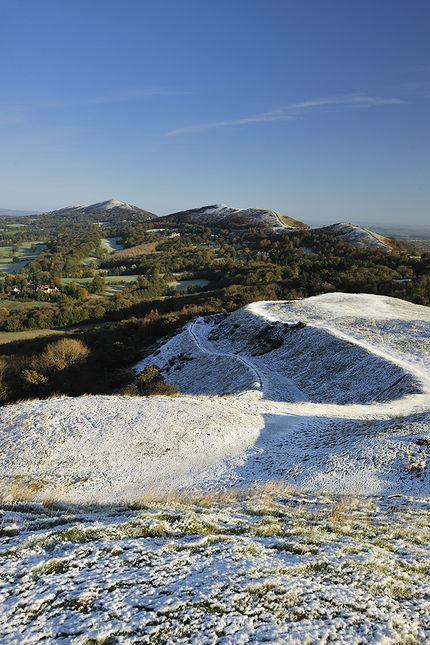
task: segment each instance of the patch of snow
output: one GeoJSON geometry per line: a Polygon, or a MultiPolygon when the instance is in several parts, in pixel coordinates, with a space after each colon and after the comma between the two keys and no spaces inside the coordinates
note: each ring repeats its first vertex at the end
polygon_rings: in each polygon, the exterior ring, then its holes
{"type": "Polygon", "coordinates": [[[120,208],[128,210],[133,210],[133,207],[129,204],[115,199],[111,199],[103,202],[97,203],[87,206],[87,209],[104,211],[108,211],[116,208],[120,208]]]}
{"type": "Polygon", "coordinates": [[[100,213],[107,212],[117,208],[124,210],[133,212],[140,209],[137,207],[132,205],[115,199],[105,201],[88,205],[74,205],[70,206],[50,212],[50,214],[61,213],[66,212],[70,210],[78,210],[83,213],[96,211],[100,211],[100,213]]]}
{"type": "Polygon", "coordinates": [[[175,487],[182,476],[241,452],[254,444],[264,424],[260,414],[231,408],[229,400],[212,398],[91,396],[82,398],[63,398],[46,401],[29,402],[0,409],[2,463],[0,467],[0,480],[3,491],[14,481],[22,477],[29,477],[34,481],[45,481],[42,497],[61,490],[61,497],[68,501],[97,503],[135,499],[151,488],[175,487]]]}
{"type": "Polygon", "coordinates": [[[391,252],[391,247],[384,242],[384,237],[363,227],[345,222],[342,222],[324,227],[320,230],[325,231],[329,231],[333,233],[338,237],[352,243],[359,248],[380,248],[391,252]]]}
{"type": "Polygon", "coordinates": [[[254,219],[261,223],[271,226],[276,231],[280,231],[286,229],[295,229],[296,227],[288,225],[283,222],[281,214],[273,210],[253,208],[236,208],[228,206],[224,204],[217,204],[188,211],[191,214],[203,218],[213,219],[215,217],[221,220],[227,220],[236,216],[251,220],[254,219]]]}

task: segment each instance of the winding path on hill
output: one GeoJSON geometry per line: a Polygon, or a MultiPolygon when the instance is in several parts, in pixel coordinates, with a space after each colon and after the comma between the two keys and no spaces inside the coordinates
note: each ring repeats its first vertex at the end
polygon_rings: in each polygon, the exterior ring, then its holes
{"type": "MultiPolygon", "coordinates": [[[[298,400],[293,402],[280,400],[266,400],[264,395],[282,394],[282,384],[279,388],[280,374],[270,374],[269,370],[262,370],[252,358],[230,352],[224,352],[208,348],[206,339],[202,338],[200,331],[203,321],[200,317],[188,325],[187,329],[200,351],[207,354],[223,356],[233,360],[239,361],[256,376],[256,382],[259,392],[259,400],[254,403],[262,413],[273,412],[285,415],[340,418],[349,419],[390,419],[396,417],[406,417],[412,415],[430,411],[430,373],[399,357],[393,357],[382,350],[367,342],[333,328],[329,324],[307,323],[307,325],[321,328],[342,340],[359,346],[366,350],[390,362],[394,362],[404,370],[419,378],[422,384],[422,392],[405,396],[399,399],[381,403],[356,404],[315,403],[310,401],[298,400]]],[[[252,312],[256,315],[271,321],[279,321],[292,323],[297,321],[284,319],[270,312],[268,308],[269,303],[259,302],[249,306],[252,312]]],[[[248,395],[255,397],[255,391],[251,390],[235,396],[248,395]]]]}
{"type": "Polygon", "coordinates": [[[255,377],[255,386],[261,389],[265,389],[263,378],[261,374],[249,359],[232,353],[227,354],[211,349],[211,350],[206,347],[202,339],[198,334],[197,329],[197,324],[202,319],[198,318],[198,319],[188,324],[187,329],[195,343],[201,352],[204,353],[216,356],[226,356],[232,360],[238,361],[244,365],[246,369],[249,369],[255,377]]]}

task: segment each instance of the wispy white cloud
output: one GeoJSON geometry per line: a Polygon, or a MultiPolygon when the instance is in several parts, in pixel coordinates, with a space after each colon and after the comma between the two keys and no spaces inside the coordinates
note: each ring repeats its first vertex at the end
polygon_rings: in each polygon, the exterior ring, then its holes
{"type": "Polygon", "coordinates": [[[215,128],[244,125],[252,123],[267,122],[285,120],[291,120],[295,118],[294,116],[274,111],[253,116],[230,120],[218,121],[194,125],[189,126],[170,131],[166,133],[166,136],[173,136],[181,134],[192,133],[215,128]]]}
{"type": "Polygon", "coordinates": [[[400,105],[405,103],[404,100],[397,98],[388,98],[371,96],[360,94],[344,94],[346,95],[341,95],[317,99],[296,103],[288,104],[285,109],[293,110],[328,106],[335,106],[346,105],[366,108],[383,105],[400,105]]]}
{"type": "Polygon", "coordinates": [[[199,132],[212,129],[233,126],[238,126],[256,123],[278,121],[293,120],[307,111],[325,107],[346,106],[364,108],[370,108],[383,105],[403,105],[405,101],[398,98],[388,98],[358,94],[345,94],[336,96],[315,99],[294,103],[288,104],[282,108],[261,114],[237,119],[227,120],[215,121],[187,126],[166,132],[165,136],[173,136],[199,132]]]}

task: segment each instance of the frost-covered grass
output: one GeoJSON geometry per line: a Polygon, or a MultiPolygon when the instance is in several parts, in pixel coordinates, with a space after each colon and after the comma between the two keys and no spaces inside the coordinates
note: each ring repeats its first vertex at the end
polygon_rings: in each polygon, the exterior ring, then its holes
{"type": "Polygon", "coordinates": [[[108,237],[110,238],[103,238],[101,242],[101,244],[104,249],[106,253],[108,253],[116,251],[121,250],[124,248],[122,243],[118,243],[117,238],[113,237],[108,237]]]}
{"type": "Polygon", "coordinates": [[[66,643],[288,643],[425,643],[430,639],[430,532],[427,520],[430,500],[394,496],[386,498],[357,498],[299,494],[280,488],[274,493],[263,490],[202,496],[178,495],[164,501],[146,501],[123,507],[73,507],[16,502],[1,506],[0,594],[4,643],[54,641],[66,643]]]}

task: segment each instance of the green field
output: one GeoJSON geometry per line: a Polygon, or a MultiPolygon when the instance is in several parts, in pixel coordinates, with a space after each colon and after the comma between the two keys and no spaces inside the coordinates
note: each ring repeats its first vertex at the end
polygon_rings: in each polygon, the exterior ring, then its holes
{"type": "MultiPolygon", "coordinates": [[[[106,284],[106,288],[102,295],[110,296],[114,295],[122,290],[132,282],[136,281],[139,275],[125,275],[123,276],[108,276],[104,277],[106,284]]],[[[62,278],[62,285],[65,286],[75,283],[79,286],[86,286],[92,282],[93,278],[62,278]]]]}
{"type": "Polygon", "coordinates": [[[182,291],[186,290],[189,286],[196,286],[198,287],[203,286],[207,286],[209,283],[209,281],[205,279],[191,279],[189,280],[182,280],[171,282],[169,282],[169,286],[176,287],[177,291],[182,291]]]}
{"type": "MultiPolygon", "coordinates": [[[[114,284],[116,283],[124,285],[137,280],[138,275],[125,275],[121,276],[103,276],[106,283],[114,284]]],[[[92,278],[62,278],[62,285],[68,285],[74,283],[78,284],[80,286],[84,286],[89,283],[94,279],[92,278]]]]}
{"type": "Polygon", "coordinates": [[[38,329],[34,330],[30,330],[14,332],[8,332],[0,331],[0,345],[16,341],[27,340],[39,337],[62,334],[64,334],[64,330],[38,329]]]}
{"type": "Polygon", "coordinates": [[[123,244],[117,244],[116,240],[118,239],[115,237],[110,237],[108,238],[103,238],[101,242],[102,247],[106,250],[107,254],[108,253],[124,249],[123,244]]]}
{"type": "Polygon", "coordinates": [[[0,299],[0,309],[6,309],[10,311],[20,311],[37,307],[38,308],[49,306],[49,302],[34,300],[24,301],[8,299],[0,299]]]}
{"type": "MultiPolygon", "coordinates": [[[[101,243],[101,247],[106,254],[108,254],[123,249],[123,245],[116,242],[117,238],[115,237],[110,237],[108,238],[102,238],[101,243]]],[[[99,263],[99,258],[92,255],[89,255],[80,262],[88,267],[93,262],[99,263]]]]}
{"type": "Polygon", "coordinates": [[[0,247],[0,271],[9,274],[22,269],[27,264],[38,256],[38,255],[46,245],[43,241],[33,241],[29,242],[25,242],[13,253],[13,246],[4,246],[0,247]],[[13,262],[13,257],[19,258],[19,262],[13,262]],[[37,246],[34,251],[30,248],[33,244],[37,246]]]}
{"type": "Polygon", "coordinates": [[[28,228],[26,224],[13,223],[9,224],[2,222],[0,229],[2,229],[6,235],[13,235],[19,232],[19,233],[23,232],[23,229],[28,228]]]}
{"type": "Polygon", "coordinates": [[[97,258],[93,256],[88,256],[82,260],[81,263],[82,264],[86,266],[90,266],[94,261],[97,265],[98,263],[98,258],[97,258]]]}

